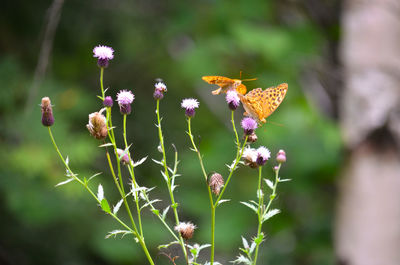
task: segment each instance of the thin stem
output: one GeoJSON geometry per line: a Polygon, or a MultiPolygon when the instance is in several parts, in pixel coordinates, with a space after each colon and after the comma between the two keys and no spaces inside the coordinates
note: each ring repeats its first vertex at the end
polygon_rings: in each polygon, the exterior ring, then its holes
{"type": "Polygon", "coordinates": [[[149,205],[152,211],[159,219],[162,223],[167,229],[175,239],[179,242],[180,240],[176,235],[165,221],[160,215],[158,211],[153,205],[148,197],[146,193],[144,193],[144,196],[146,201],[149,205]],[[156,213],[157,211],[157,215],[156,213]]]}
{"type": "Polygon", "coordinates": [[[234,112],[232,109],[231,114],[231,121],[233,129],[235,134],[236,140],[237,152],[239,152],[240,146],[240,144],[238,135],[235,124],[234,117],[234,112]]]}
{"type": "MultiPolygon", "coordinates": [[[[159,108],[159,104],[160,100],[157,100],[156,112],[157,116],[157,124],[159,136],[160,145],[162,150],[163,159],[162,162],[164,169],[164,173],[167,178],[167,186],[175,219],[176,226],[177,225],[179,225],[180,221],[179,222],[179,217],[177,209],[177,205],[175,201],[173,191],[171,185],[172,179],[169,174],[166,158],[166,154],[164,144],[164,140],[162,131],[160,113],[159,108]]],[[[187,263],[189,262],[187,252],[184,241],[180,233],[179,234],[179,241],[187,263]]],[[[176,152],[175,166],[173,176],[176,172],[177,168],[177,154],[176,152]]]]}
{"type": "MultiPolygon", "coordinates": [[[[54,147],[63,163],[72,177],[88,191],[92,197],[96,200],[98,204],[101,204],[97,197],[93,192],[88,186],[87,183],[84,182],[75,175],[72,171],[69,166],[66,162],[61,153],[56,143],[52,133],[50,127],[48,127],[48,131],[52,142],[54,147]]],[[[138,232],[135,226],[134,227],[134,231],[115,215],[111,213],[108,214],[111,216],[127,229],[134,235],[138,238],[140,244],[148,260],[151,265],[154,265],[154,263],[143,239],[138,233],[138,232]]]]}
{"type": "Polygon", "coordinates": [[[105,96],[104,88],[103,83],[103,77],[104,71],[104,67],[101,67],[100,70],[100,83],[102,95],[102,100],[104,100],[105,96]]]}
{"type": "MultiPolygon", "coordinates": [[[[130,163],[129,164],[128,169],[130,174],[132,178],[133,183],[135,190],[135,200],[137,211],[139,227],[141,236],[143,237],[143,232],[141,218],[141,212],[139,204],[139,198],[137,188],[137,184],[135,178],[133,166],[131,156],[129,150],[128,151],[128,155],[130,163]]],[[[123,136],[125,145],[125,149],[129,148],[128,147],[126,135],[126,119],[127,115],[125,113],[123,116],[123,136]]]]}
{"type": "Polygon", "coordinates": [[[191,130],[191,119],[189,116],[187,120],[188,124],[188,134],[190,138],[194,151],[197,153],[199,161],[205,180],[208,191],[209,198],[211,211],[211,248],[210,261],[211,265],[213,265],[214,259],[215,239],[215,210],[217,203],[218,202],[214,203],[210,187],[207,182],[207,173],[206,173],[201,154],[196,145],[194,142],[193,137],[191,130]]]}
{"type": "Polygon", "coordinates": [[[244,149],[248,139],[248,136],[246,135],[245,139],[241,147],[238,151],[234,162],[230,169],[230,173],[229,174],[226,182],[215,203],[216,207],[218,204],[218,203],[221,199],[229,183],[234,171],[240,160],[243,154],[244,149]]]}
{"type": "MultiPolygon", "coordinates": [[[[262,183],[261,171],[261,167],[259,167],[259,178],[258,191],[257,191],[260,195],[259,201],[258,216],[258,221],[259,221],[257,233],[257,238],[260,238],[262,227],[264,214],[268,212],[272,203],[276,196],[277,184],[278,186],[279,180],[279,172],[281,165],[282,164],[279,164],[277,170],[275,170],[275,179],[269,201],[266,207],[264,209],[264,195],[263,195],[261,183],[262,183]]],[[[260,241],[256,246],[253,265],[256,265],[257,260],[258,256],[259,247],[262,243],[260,241]]]]}

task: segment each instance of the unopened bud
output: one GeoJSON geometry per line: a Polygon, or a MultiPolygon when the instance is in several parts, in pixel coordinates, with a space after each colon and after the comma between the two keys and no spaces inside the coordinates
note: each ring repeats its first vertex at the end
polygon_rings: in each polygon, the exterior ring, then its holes
{"type": "Polygon", "coordinates": [[[208,185],[210,186],[211,190],[214,194],[218,196],[220,192],[220,191],[224,184],[224,180],[222,176],[218,173],[213,173],[208,179],[208,185]]]}
{"type": "Polygon", "coordinates": [[[121,157],[120,160],[124,165],[128,165],[130,162],[128,150],[121,158],[122,153],[123,155],[124,151],[125,150],[119,149],[117,149],[117,153],[119,157],[121,157]]]}
{"type": "Polygon", "coordinates": [[[175,226],[175,231],[179,232],[183,239],[184,238],[186,240],[191,239],[193,235],[196,228],[196,226],[190,222],[182,222],[175,226]]]}
{"type": "Polygon", "coordinates": [[[286,161],[286,155],[284,150],[279,150],[278,155],[277,153],[276,161],[279,163],[285,163],[286,161]]]}
{"type": "MultiPolygon", "coordinates": [[[[256,142],[258,138],[256,134],[255,135],[255,131],[253,131],[253,133],[248,136],[248,140],[247,141],[251,143],[252,143],[256,142]]],[[[244,137],[245,139],[245,136],[244,137]]]]}
{"type": "Polygon", "coordinates": [[[91,135],[97,139],[102,140],[106,138],[108,133],[105,116],[100,113],[102,112],[95,112],[90,114],[89,115],[89,121],[87,125],[87,127],[91,135]]]}
{"type": "Polygon", "coordinates": [[[50,97],[43,97],[41,103],[42,120],[42,124],[47,127],[52,126],[54,123],[54,118],[52,110],[51,102],[49,98],[50,97]]]}
{"type": "Polygon", "coordinates": [[[111,96],[107,96],[104,98],[103,105],[106,107],[112,107],[113,105],[113,100],[111,96]]]}

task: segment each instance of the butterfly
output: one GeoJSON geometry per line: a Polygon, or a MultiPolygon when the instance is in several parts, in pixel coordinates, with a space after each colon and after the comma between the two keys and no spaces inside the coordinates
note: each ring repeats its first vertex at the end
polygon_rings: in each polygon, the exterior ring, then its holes
{"type": "MultiPolygon", "coordinates": [[[[242,80],[243,82],[245,80],[237,79],[232,79],[227,77],[219,76],[203,76],[202,79],[206,82],[210,84],[215,84],[219,86],[219,88],[213,91],[212,92],[213,95],[217,95],[221,93],[225,93],[229,90],[231,90],[235,89],[238,93],[243,95],[245,94],[247,90],[246,86],[242,84],[242,80]]],[[[245,81],[256,80],[254,79],[246,79],[245,81]]]]}
{"type": "Polygon", "coordinates": [[[288,87],[288,83],[283,83],[275,87],[271,87],[264,90],[257,88],[252,90],[244,95],[239,94],[242,103],[245,110],[244,116],[249,116],[255,119],[259,123],[265,123],[266,121],[265,119],[269,116],[276,110],[283,100],[286,94],[288,87]]]}

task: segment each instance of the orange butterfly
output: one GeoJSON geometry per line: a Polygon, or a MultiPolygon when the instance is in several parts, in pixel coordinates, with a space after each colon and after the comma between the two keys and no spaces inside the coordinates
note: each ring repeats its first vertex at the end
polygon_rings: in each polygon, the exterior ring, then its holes
{"type": "Polygon", "coordinates": [[[247,81],[254,80],[256,79],[248,79],[244,80],[238,79],[233,79],[221,76],[203,76],[202,79],[208,83],[211,84],[215,84],[219,86],[219,88],[213,91],[212,92],[213,95],[217,95],[221,93],[225,93],[229,90],[237,89],[235,90],[240,94],[244,95],[247,91],[246,86],[242,84],[242,81],[247,81]]]}
{"type": "Polygon", "coordinates": [[[284,83],[275,87],[271,87],[264,90],[260,88],[253,89],[245,95],[238,94],[245,110],[244,116],[249,116],[260,122],[264,123],[266,122],[265,118],[269,116],[276,110],[283,100],[286,94],[288,87],[288,83],[284,83]]]}

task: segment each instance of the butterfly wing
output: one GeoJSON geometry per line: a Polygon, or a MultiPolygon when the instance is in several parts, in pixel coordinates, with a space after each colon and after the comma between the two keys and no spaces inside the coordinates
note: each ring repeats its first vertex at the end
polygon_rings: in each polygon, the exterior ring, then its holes
{"type": "Polygon", "coordinates": [[[229,85],[233,85],[235,82],[234,80],[226,77],[220,76],[203,76],[202,79],[206,82],[210,84],[215,84],[221,87],[229,85]]]}
{"type": "Polygon", "coordinates": [[[262,115],[264,119],[271,115],[278,107],[280,105],[284,98],[286,94],[288,88],[288,84],[287,83],[283,83],[275,87],[270,87],[263,91],[265,101],[263,105],[263,113],[262,115]]]}
{"type": "Polygon", "coordinates": [[[241,93],[245,95],[246,89],[245,85],[241,86],[241,81],[237,79],[233,79],[221,76],[203,76],[202,79],[206,82],[210,84],[214,84],[219,86],[220,87],[216,90],[212,91],[212,94],[216,95],[222,93],[220,92],[226,93],[228,90],[237,88],[239,85],[240,89],[241,90],[237,92],[241,93]]]}
{"type": "Polygon", "coordinates": [[[261,88],[257,88],[252,90],[245,95],[240,97],[244,108],[248,116],[250,116],[260,122],[260,121],[265,122],[263,115],[263,107],[265,103],[266,96],[264,92],[261,88]]]}

